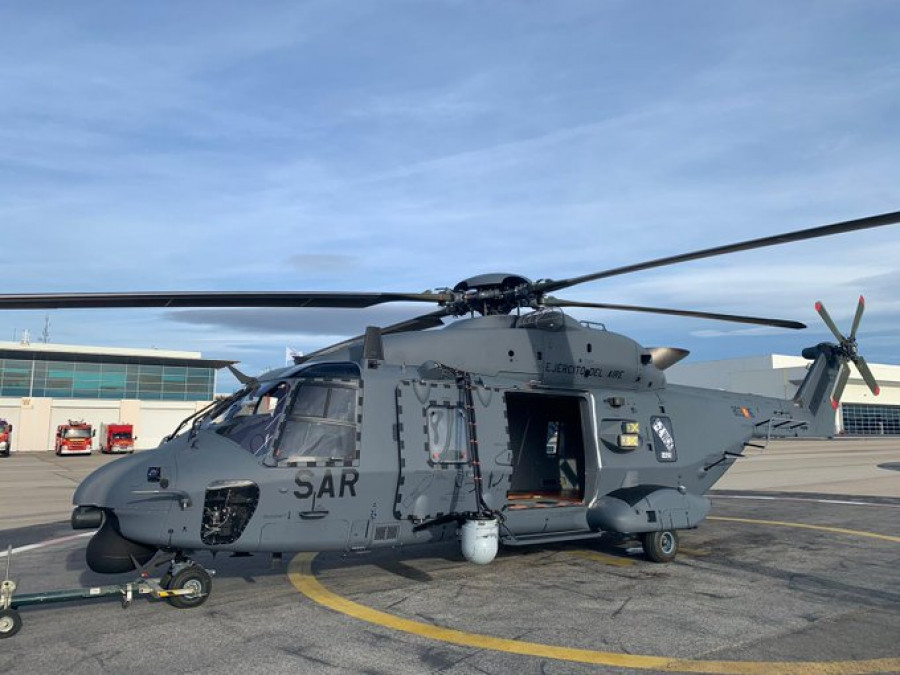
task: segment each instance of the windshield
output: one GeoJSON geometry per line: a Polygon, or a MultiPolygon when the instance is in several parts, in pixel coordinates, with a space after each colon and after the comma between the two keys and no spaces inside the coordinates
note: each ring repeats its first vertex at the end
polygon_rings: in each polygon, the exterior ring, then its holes
{"type": "Polygon", "coordinates": [[[287,380],[264,383],[262,386],[249,388],[219,415],[209,421],[208,429],[228,438],[255,455],[265,454],[269,450],[281,420],[291,387],[287,380]]]}
{"type": "Polygon", "coordinates": [[[91,430],[83,428],[72,428],[66,429],[63,433],[63,437],[67,439],[76,439],[91,438],[91,430]]]}
{"type": "Polygon", "coordinates": [[[118,440],[130,440],[132,435],[128,432],[117,432],[112,435],[112,438],[118,440]]]}

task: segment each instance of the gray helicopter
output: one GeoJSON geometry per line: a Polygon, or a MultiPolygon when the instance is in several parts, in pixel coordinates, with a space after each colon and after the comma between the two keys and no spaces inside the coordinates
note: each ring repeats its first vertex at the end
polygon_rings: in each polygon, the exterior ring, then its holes
{"type": "Polygon", "coordinates": [[[668,563],[678,555],[678,531],[698,527],[711,509],[706,493],[757,438],[833,435],[836,408],[853,362],[875,395],[879,388],[855,343],[864,305],[861,297],[849,336],[842,335],[820,302],[815,307],[837,340],[803,350],[812,365],[793,401],[667,384],[664,370],[688,354],[684,349],[644,347],[628,337],[570,318],[563,308],[586,307],[654,313],[799,329],[805,325],[787,320],[651,307],[566,301],[549,294],[586,282],[682,262],[897,223],[900,211],[672,256],[567,279],[531,281],[516,274],[481,274],[451,288],[419,293],[273,292],[108,293],[0,296],[0,309],[164,307],[365,307],[388,302],[431,302],[438,310],[385,328],[369,327],[364,334],[297,359],[297,364],[252,378],[237,373],[243,388],[186,419],[158,448],[119,459],[95,471],[76,489],[71,525],[76,529],[100,528],[87,545],[87,564],[98,573],[122,573],[147,565],[160,551],[169,558],[162,588],[186,591],[169,599],[177,607],[199,606],[211,592],[210,574],[190,557],[197,552],[359,551],[460,538],[463,556],[478,564],[490,563],[499,548],[611,536],[639,539],[649,560],[668,563]],[[437,331],[445,317],[461,318],[437,331]]]}

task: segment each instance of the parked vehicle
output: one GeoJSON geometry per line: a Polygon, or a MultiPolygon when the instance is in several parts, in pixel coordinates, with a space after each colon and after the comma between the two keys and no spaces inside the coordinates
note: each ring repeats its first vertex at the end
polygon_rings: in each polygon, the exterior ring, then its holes
{"type": "Polygon", "coordinates": [[[69,420],[68,423],[58,425],[55,440],[55,451],[57,455],[84,454],[92,454],[92,439],[96,432],[92,429],[92,425],[81,420],[69,420]]]}
{"type": "Polygon", "coordinates": [[[9,456],[11,451],[11,443],[13,427],[9,422],[4,419],[0,419],[0,456],[9,456]]]}
{"type": "Polygon", "coordinates": [[[133,434],[133,425],[126,423],[101,423],[99,445],[101,452],[105,454],[120,453],[133,453],[136,439],[133,434]]]}

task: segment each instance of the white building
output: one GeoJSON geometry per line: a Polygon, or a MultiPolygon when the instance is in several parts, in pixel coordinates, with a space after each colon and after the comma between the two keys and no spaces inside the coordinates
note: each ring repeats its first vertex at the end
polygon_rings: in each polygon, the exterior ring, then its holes
{"type": "Polygon", "coordinates": [[[156,447],[164,436],[172,432],[180,421],[208,404],[215,396],[216,370],[233,362],[203,359],[200,352],[148,349],[106,348],[38,343],[0,342],[0,417],[13,424],[12,451],[47,451],[53,448],[57,425],[72,419],[84,420],[98,429],[101,423],[132,423],[139,448],[156,447]]]}
{"type": "MultiPolygon", "coordinates": [[[[692,363],[678,363],[666,371],[668,381],[672,383],[790,399],[794,396],[811,362],[801,357],[772,354],[771,355],[692,363]]],[[[855,367],[851,365],[851,375],[842,397],[836,420],[836,433],[851,435],[900,435],[900,365],[868,364],[880,387],[880,394],[876,397],[871,393],[855,367]]]]}

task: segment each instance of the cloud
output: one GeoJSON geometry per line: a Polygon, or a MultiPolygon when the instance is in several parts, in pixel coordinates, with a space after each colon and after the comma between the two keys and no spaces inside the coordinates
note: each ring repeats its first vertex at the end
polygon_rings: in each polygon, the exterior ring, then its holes
{"type": "Polygon", "coordinates": [[[304,272],[330,272],[334,273],[344,271],[349,271],[361,264],[359,257],[345,254],[295,254],[288,259],[289,264],[304,272]]]}

